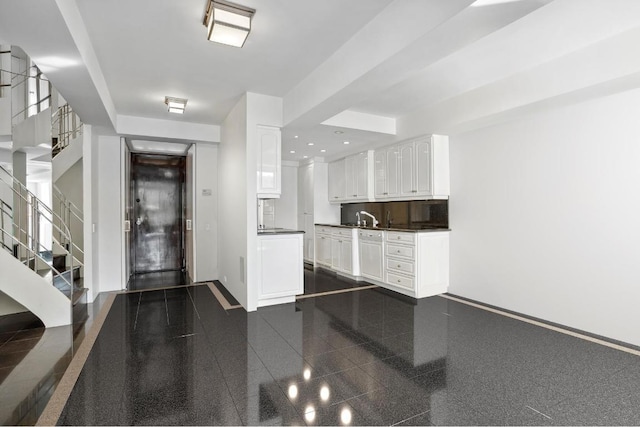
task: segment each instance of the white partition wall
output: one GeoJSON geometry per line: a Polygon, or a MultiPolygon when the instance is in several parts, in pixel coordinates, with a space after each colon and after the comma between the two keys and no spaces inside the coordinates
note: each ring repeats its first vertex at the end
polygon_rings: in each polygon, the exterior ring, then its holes
{"type": "Polygon", "coordinates": [[[451,198],[449,204],[451,235],[451,293],[640,346],[640,309],[640,271],[638,267],[640,234],[640,166],[640,121],[637,116],[640,109],[640,90],[636,89],[574,105],[527,116],[511,122],[451,137],[451,198]]]}

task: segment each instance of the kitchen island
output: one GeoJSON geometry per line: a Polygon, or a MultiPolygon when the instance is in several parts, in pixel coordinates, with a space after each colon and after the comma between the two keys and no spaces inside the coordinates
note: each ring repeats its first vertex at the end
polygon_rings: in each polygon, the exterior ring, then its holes
{"type": "Polygon", "coordinates": [[[259,288],[258,307],[294,302],[296,295],[304,294],[303,253],[303,231],[275,228],[258,230],[258,284],[259,288]]]}
{"type": "Polygon", "coordinates": [[[316,224],[316,255],[314,265],[329,269],[356,280],[363,280],[415,298],[422,298],[447,292],[449,281],[449,229],[441,227],[419,228],[377,228],[330,224],[316,224]],[[353,236],[347,245],[333,243],[346,241],[343,236],[346,230],[353,236]],[[354,260],[347,270],[339,261],[349,258],[354,260]],[[346,255],[345,248],[350,252],[346,255]]]}

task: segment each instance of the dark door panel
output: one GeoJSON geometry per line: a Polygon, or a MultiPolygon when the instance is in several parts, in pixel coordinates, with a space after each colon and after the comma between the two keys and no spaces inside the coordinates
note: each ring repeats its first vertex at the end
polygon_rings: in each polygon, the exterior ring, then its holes
{"type": "Polygon", "coordinates": [[[184,157],[133,154],[132,159],[132,196],[133,212],[131,224],[133,234],[132,251],[132,274],[147,272],[183,269],[184,264],[183,257],[183,202],[184,180],[184,157]]]}

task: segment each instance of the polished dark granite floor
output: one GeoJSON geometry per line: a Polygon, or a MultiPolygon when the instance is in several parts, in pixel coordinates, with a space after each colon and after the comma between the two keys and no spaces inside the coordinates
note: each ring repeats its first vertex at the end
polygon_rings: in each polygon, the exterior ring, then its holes
{"type": "Polygon", "coordinates": [[[414,301],[400,300],[372,289],[306,299],[249,313],[241,309],[224,311],[206,286],[188,286],[183,288],[118,295],[116,300],[58,423],[62,424],[165,425],[214,424],[327,425],[640,425],[640,357],[628,354],[439,297],[414,301]]]}
{"type": "Polygon", "coordinates": [[[185,272],[181,270],[169,270],[167,271],[150,272],[144,273],[139,273],[132,275],[129,281],[128,288],[129,291],[133,291],[155,289],[167,287],[186,286],[188,282],[185,272]]]}
{"type": "Polygon", "coordinates": [[[100,295],[94,303],[83,307],[86,312],[82,319],[82,323],[66,326],[45,329],[41,321],[30,312],[0,317],[0,425],[34,425],[45,407],[82,341],[96,314],[102,305],[104,297],[100,295]]]}
{"type": "Polygon", "coordinates": [[[333,272],[326,270],[320,268],[314,271],[305,268],[304,273],[304,294],[307,295],[332,291],[352,288],[370,285],[369,283],[352,280],[342,276],[340,276],[333,272]]]}

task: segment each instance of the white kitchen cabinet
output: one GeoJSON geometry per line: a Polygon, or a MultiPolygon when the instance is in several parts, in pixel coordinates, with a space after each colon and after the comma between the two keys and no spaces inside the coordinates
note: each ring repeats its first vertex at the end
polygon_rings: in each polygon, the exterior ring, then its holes
{"type": "MultiPolygon", "coordinates": [[[[433,195],[432,184],[432,167],[431,163],[432,159],[431,146],[431,138],[423,138],[415,141],[414,153],[415,159],[415,178],[413,183],[415,192],[419,195],[433,195]]],[[[440,158],[439,161],[443,161],[440,158]]]]}
{"type": "Polygon", "coordinates": [[[296,301],[295,296],[304,293],[302,250],[303,241],[301,233],[281,234],[258,235],[257,269],[258,275],[258,287],[259,291],[258,302],[259,307],[296,301]]]}
{"type": "Polygon", "coordinates": [[[345,273],[349,275],[354,275],[358,273],[353,268],[353,261],[357,254],[354,257],[353,246],[353,239],[357,237],[354,228],[335,227],[332,232],[331,257],[331,268],[336,271],[341,273],[345,273]]]}
{"type": "Polygon", "coordinates": [[[435,232],[405,232],[387,231],[385,242],[385,278],[383,286],[416,298],[431,296],[447,292],[449,280],[449,231],[435,232]]]}
{"type": "Polygon", "coordinates": [[[328,177],[329,195],[329,202],[339,202],[346,199],[346,184],[345,159],[340,159],[340,160],[329,163],[328,177]]]}
{"type": "Polygon", "coordinates": [[[384,281],[384,271],[383,232],[374,230],[359,230],[358,234],[359,256],[360,275],[366,278],[380,281],[384,281]]]}
{"type": "Polygon", "coordinates": [[[379,199],[384,199],[388,194],[386,189],[387,175],[387,169],[386,162],[387,160],[385,148],[380,150],[375,150],[374,155],[374,198],[379,199]]]}
{"type": "Polygon", "coordinates": [[[351,156],[345,158],[345,179],[346,183],[345,187],[346,193],[345,197],[347,201],[368,200],[369,180],[368,178],[369,172],[368,152],[364,152],[351,156]]]}
{"type": "Polygon", "coordinates": [[[416,176],[415,158],[414,154],[415,142],[408,142],[410,143],[405,143],[398,146],[399,156],[399,167],[398,174],[400,183],[399,184],[399,195],[405,197],[412,197],[416,192],[414,183],[416,176]]]}
{"type": "Polygon", "coordinates": [[[374,174],[375,184],[374,195],[376,199],[385,200],[391,199],[400,200],[405,200],[431,198],[439,198],[446,199],[449,195],[449,169],[448,136],[431,135],[400,143],[376,150],[374,154],[374,174]]]}
{"type": "Polygon", "coordinates": [[[316,264],[327,267],[331,267],[332,263],[332,248],[331,246],[332,244],[331,227],[315,226],[315,260],[316,264]]]}
{"type": "Polygon", "coordinates": [[[298,171],[298,228],[305,232],[304,239],[304,261],[314,264],[315,243],[314,223],[319,222],[332,223],[339,222],[340,218],[340,207],[329,203],[328,198],[328,164],[321,161],[313,160],[308,163],[300,165],[298,171]]]}
{"type": "Polygon", "coordinates": [[[257,194],[259,198],[276,198],[280,196],[281,190],[281,132],[279,128],[267,126],[259,125],[257,127],[258,142],[257,153],[257,194]]]}

